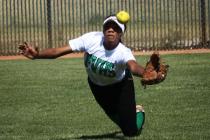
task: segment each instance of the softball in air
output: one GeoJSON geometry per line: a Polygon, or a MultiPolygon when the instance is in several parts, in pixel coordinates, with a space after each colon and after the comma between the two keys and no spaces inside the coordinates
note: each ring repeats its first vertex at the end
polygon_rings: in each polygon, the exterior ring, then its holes
{"type": "Polygon", "coordinates": [[[129,21],[130,17],[129,13],[125,11],[119,11],[116,15],[118,21],[124,24],[125,24],[129,21]]]}

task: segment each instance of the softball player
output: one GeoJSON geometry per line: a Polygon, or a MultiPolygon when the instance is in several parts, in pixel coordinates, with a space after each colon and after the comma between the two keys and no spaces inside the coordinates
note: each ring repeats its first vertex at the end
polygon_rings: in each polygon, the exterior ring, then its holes
{"type": "Polygon", "coordinates": [[[85,52],[84,61],[85,66],[88,76],[88,82],[91,90],[97,102],[102,108],[109,118],[120,127],[122,131],[125,136],[135,136],[140,134],[145,119],[144,112],[142,106],[136,105],[135,98],[134,84],[133,81],[132,74],[136,76],[142,77],[144,72],[144,68],[137,63],[130,49],[125,46],[121,41],[121,37],[122,37],[126,29],[126,25],[122,24],[117,20],[116,16],[112,15],[105,19],[103,23],[103,32],[93,32],[87,33],[75,39],[70,40],[68,45],[62,46],[64,47],[46,49],[42,51],[39,51],[32,46],[26,43],[20,45],[19,48],[22,54],[27,57],[31,59],[54,58],[77,51],[81,51],[85,52]]]}

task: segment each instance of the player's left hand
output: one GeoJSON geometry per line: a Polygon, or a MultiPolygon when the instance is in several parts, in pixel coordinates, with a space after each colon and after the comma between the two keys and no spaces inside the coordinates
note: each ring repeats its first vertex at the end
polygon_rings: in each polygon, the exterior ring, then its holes
{"type": "Polygon", "coordinates": [[[150,85],[157,84],[165,80],[166,78],[169,66],[170,65],[166,65],[162,63],[164,62],[161,62],[159,53],[158,52],[154,52],[151,56],[149,61],[148,61],[146,65],[144,75],[143,73],[143,78],[141,79],[141,83],[146,89],[146,85],[150,85]]]}

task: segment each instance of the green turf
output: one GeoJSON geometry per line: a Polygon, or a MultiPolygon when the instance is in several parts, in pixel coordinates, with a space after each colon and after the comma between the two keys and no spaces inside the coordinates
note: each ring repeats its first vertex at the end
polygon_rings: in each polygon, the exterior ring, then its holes
{"type": "MultiPolygon", "coordinates": [[[[24,60],[0,61],[0,140],[66,140],[77,139],[81,140],[92,139],[115,139],[120,140],[129,138],[124,138],[118,127],[111,122],[104,114],[95,101],[90,91],[86,80],[87,76],[84,68],[82,59],[58,59],[56,60],[34,60],[36,61],[24,60]]],[[[136,97],[137,103],[145,105],[146,117],[145,127],[141,135],[132,139],[151,140],[210,140],[210,54],[188,54],[186,55],[164,55],[163,57],[170,66],[170,70],[167,78],[163,83],[153,86],[148,86],[146,90],[141,86],[138,78],[135,78],[136,97]]],[[[148,56],[137,57],[137,61],[144,65],[148,56]]]]}

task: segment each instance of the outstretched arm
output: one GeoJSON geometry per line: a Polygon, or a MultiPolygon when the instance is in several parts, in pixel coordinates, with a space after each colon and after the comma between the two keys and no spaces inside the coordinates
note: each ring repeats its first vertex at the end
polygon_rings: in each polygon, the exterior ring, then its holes
{"type": "Polygon", "coordinates": [[[129,60],[127,63],[127,66],[129,70],[130,70],[132,74],[139,77],[143,77],[144,71],[144,67],[143,67],[137,63],[137,62],[133,60],[129,60]]]}
{"type": "Polygon", "coordinates": [[[41,51],[39,51],[39,49],[34,47],[26,42],[24,43],[19,45],[19,49],[21,54],[30,59],[51,59],[55,58],[71,53],[72,51],[71,47],[67,45],[65,45],[61,47],[55,48],[51,48],[45,49],[41,51]]]}

